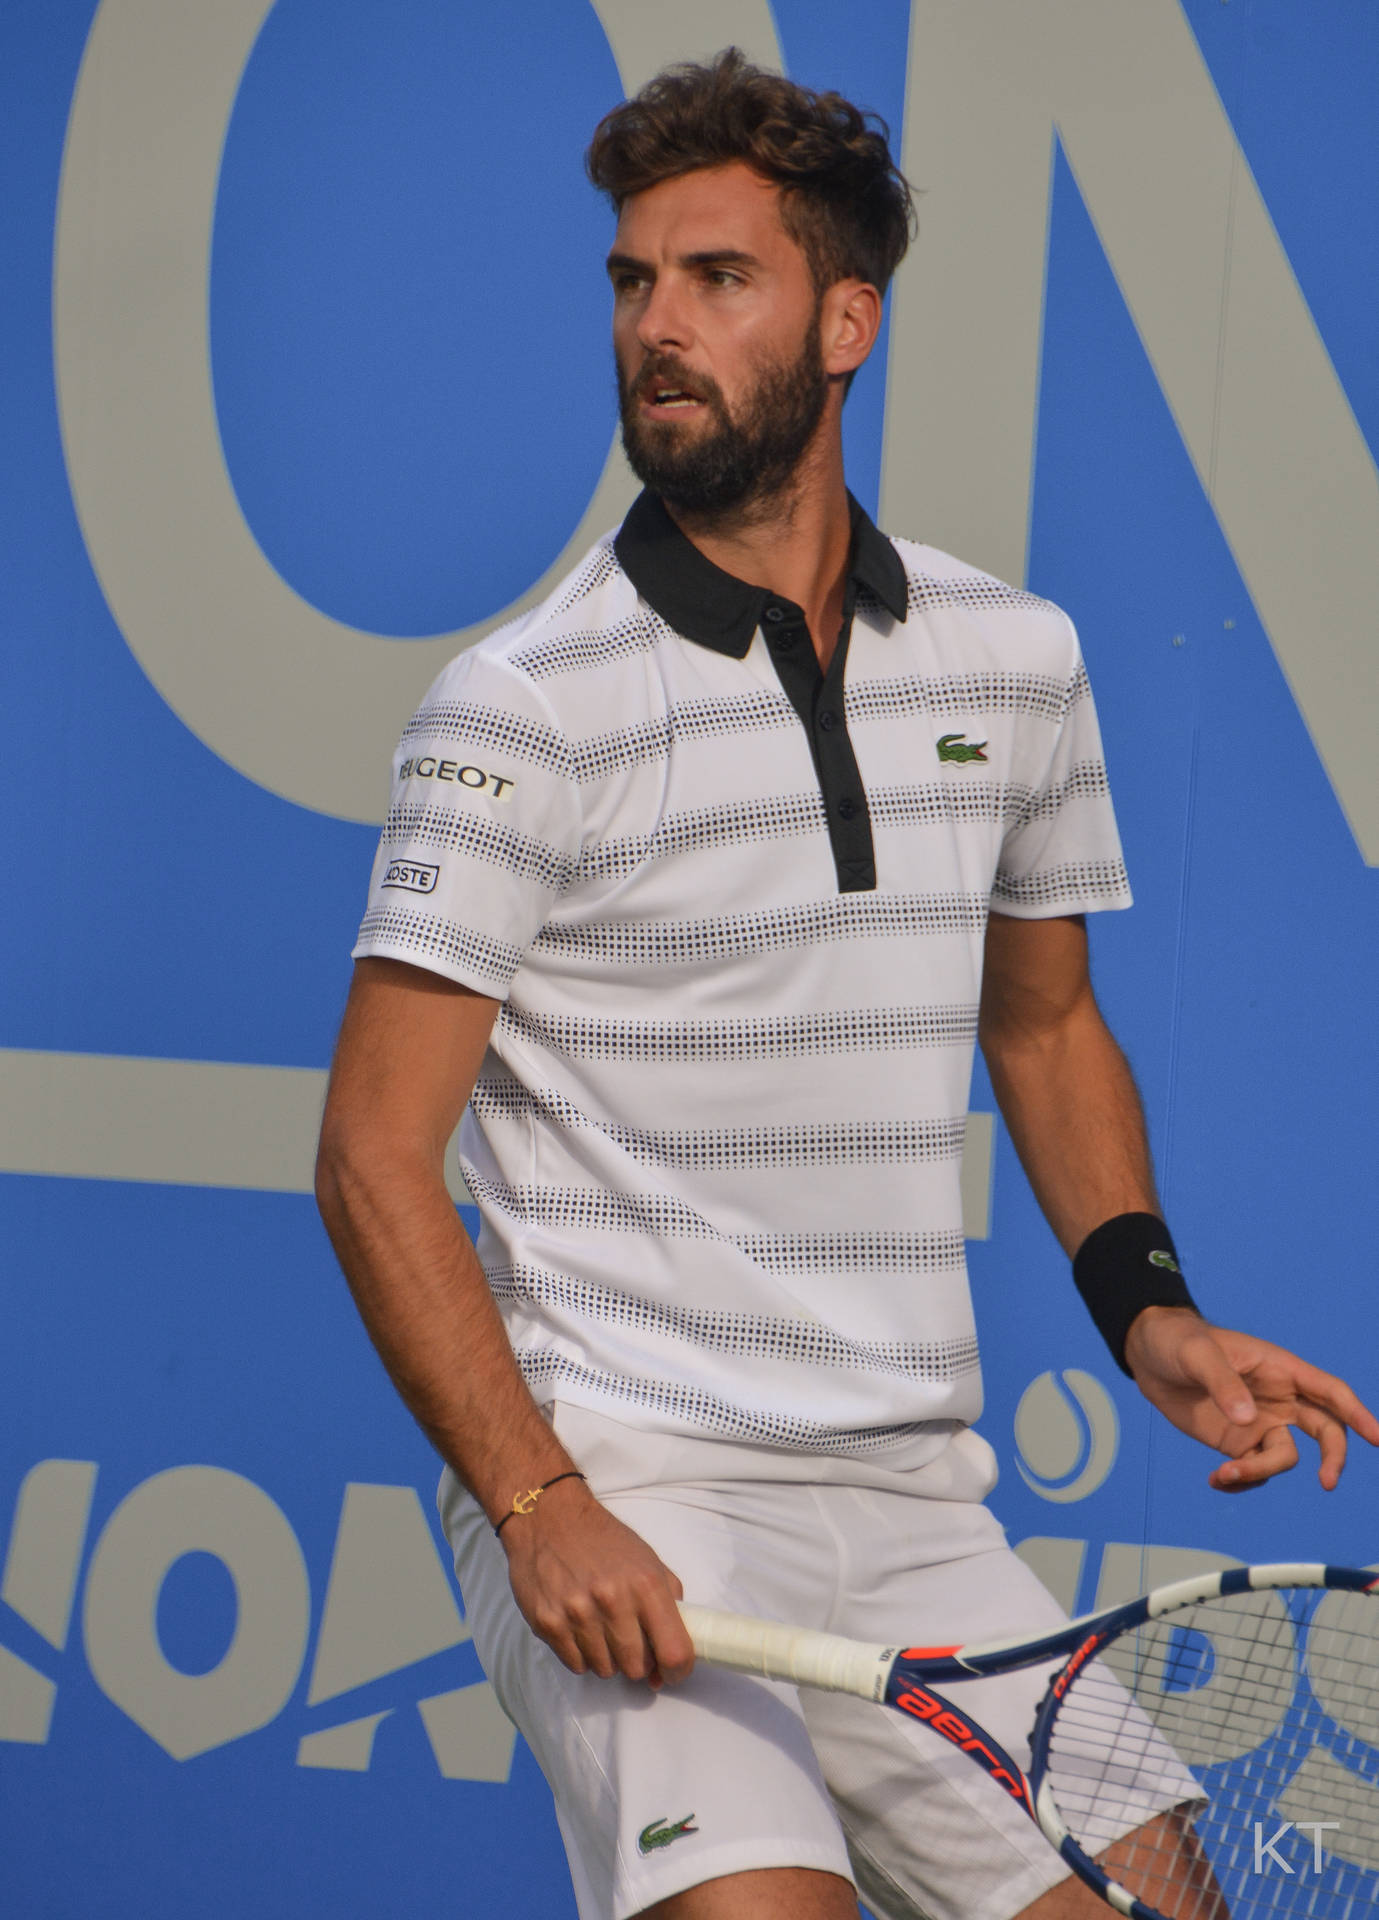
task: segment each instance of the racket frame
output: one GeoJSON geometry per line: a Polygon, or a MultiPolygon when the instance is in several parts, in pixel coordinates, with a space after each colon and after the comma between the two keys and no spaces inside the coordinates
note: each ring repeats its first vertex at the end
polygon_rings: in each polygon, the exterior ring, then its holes
{"type": "Polygon", "coordinates": [[[1124,1633],[1193,1605],[1238,1593],[1287,1589],[1323,1589],[1370,1592],[1379,1587],[1374,1571],[1316,1563],[1279,1563],[1218,1570],[1165,1585],[1124,1603],[1074,1618],[1051,1633],[950,1647],[868,1645],[839,1636],[684,1604],[680,1608],[700,1658],[732,1669],[883,1703],[921,1721],[979,1765],[999,1788],[1020,1805],[1076,1875],[1127,1920],[1163,1920],[1163,1916],[1111,1877],[1076,1841],[1058,1809],[1049,1777],[1052,1732],[1066,1692],[1084,1667],[1124,1633]],[[937,1684],[1021,1670],[1062,1657],[1063,1663],[1049,1681],[1030,1732],[1031,1766],[1024,1770],[989,1733],[937,1690],[937,1684]]]}

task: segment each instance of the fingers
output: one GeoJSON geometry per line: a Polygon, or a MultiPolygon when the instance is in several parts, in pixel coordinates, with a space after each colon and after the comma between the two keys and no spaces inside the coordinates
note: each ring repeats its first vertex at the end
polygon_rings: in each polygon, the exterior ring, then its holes
{"type": "Polygon", "coordinates": [[[655,1568],[637,1573],[622,1591],[594,1592],[602,1613],[603,1636],[614,1670],[632,1680],[647,1680],[654,1686],[682,1681],[694,1666],[694,1649],[675,1602],[681,1583],[658,1563],[655,1568]]]}
{"type": "MultiPolygon", "coordinates": [[[[573,1673],[592,1673],[605,1680],[618,1674],[635,1681],[648,1680],[661,1669],[658,1649],[642,1620],[642,1596],[629,1585],[611,1577],[564,1591],[558,1603],[530,1614],[529,1623],[573,1673]]],[[[674,1644],[667,1646],[666,1659],[676,1678],[680,1675],[674,1644]]]]}
{"type": "Polygon", "coordinates": [[[1272,1401],[1290,1398],[1322,1409],[1366,1440],[1369,1444],[1379,1446],[1379,1421],[1344,1380],[1308,1363],[1287,1350],[1226,1329],[1216,1329],[1217,1341],[1272,1401]]]}
{"type": "MultiPolygon", "coordinates": [[[[1251,1448],[1213,1472],[1208,1483],[1224,1492],[1246,1492],[1296,1465],[1299,1455],[1288,1424],[1269,1428],[1251,1448]]],[[[1317,1443],[1321,1455],[1318,1476],[1323,1489],[1331,1492],[1339,1482],[1347,1456],[1347,1429],[1345,1423],[1321,1408],[1302,1404],[1293,1410],[1289,1420],[1317,1443]]]]}
{"type": "Polygon", "coordinates": [[[648,1678],[656,1659],[633,1610],[619,1608],[610,1590],[599,1596],[592,1590],[566,1594],[559,1605],[530,1614],[528,1623],[574,1674],[590,1673],[606,1680],[620,1673],[633,1680],[648,1678]]]}
{"type": "MultiPolygon", "coordinates": [[[[1337,1486],[1346,1462],[1350,1429],[1373,1445],[1379,1445],[1379,1422],[1345,1381],[1279,1348],[1222,1330],[1221,1343],[1255,1381],[1259,1397],[1270,1414],[1281,1416],[1316,1441],[1320,1454],[1318,1476],[1323,1489],[1331,1492],[1337,1486]],[[1249,1342],[1242,1351],[1242,1339],[1249,1342]]],[[[1221,1482],[1212,1483],[1238,1486],[1259,1483],[1255,1479],[1221,1482]]]]}
{"type": "Polygon", "coordinates": [[[1289,1470],[1298,1463],[1298,1451],[1288,1425],[1278,1425],[1268,1429],[1253,1446],[1237,1458],[1216,1469],[1209,1477],[1209,1484],[1223,1492],[1244,1492],[1261,1485],[1276,1475],[1289,1470]]]}
{"type": "Polygon", "coordinates": [[[517,1602],[532,1629],[572,1672],[610,1678],[616,1675],[657,1686],[686,1678],[694,1663],[693,1647],[676,1606],[682,1583],[642,1539],[602,1508],[592,1507],[576,1525],[550,1517],[544,1537],[535,1531],[514,1540],[509,1549],[509,1575],[517,1602]]]}
{"type": "Polygon", "coordinates": [[[1209,1327],[1203,1325],[1184,1340],[1179,1352],[1179,1363],[1183,1371],[1207,1392],[1213,1403],[1227,1420],[1236,1425],[1246,1426],[1258,1417],[1256,1403],[1245,1381],[1232,1365],[1209,1327]]]}
{"type": "Polygon", "coordinates": [[[579,1637],[574,1629],[555,1613],[544,1615],[539,1613],[525,1616],[535,1635],[546,1642],[565,1667],[578,1676],[590,1671],[590,1663],[581,1646],[579,1637]]]}
{"type": "Polygon", "coordinates": [[[1346,1382],[1305,1362],[1297,1361],[1295,1379],[1299,1397],[1330,1414],[1345,1427],[1351,1428],[1373,1445],[1379,1445],[1379,1421],[1364,1405],[1346,1382]]]}
{"type": "Polygon", "coordinates": [[[652,1670],[646,1677],[654,1690],[665,1684],[680,1684],[692,1670],[695,1659],[695,1650],[676,1603],[683,1598],[683,1584],[673,1572],[665,1568],[666,1586],[651,1596],[651,1606],[645,1623],[653,1658],[652,1670]]]}
{"type": "Polygon", "coordinates": [[[1321,1457],[1318,1472],[1319,1481],[1325,1490],[1332,1491],[1338,1483],[1347,1458],[1347,1431],[1345,1423],[1318,1407],[1302,1406],[1296,1416],[1296,1424],[1318,1444],[1321,1457]]]}

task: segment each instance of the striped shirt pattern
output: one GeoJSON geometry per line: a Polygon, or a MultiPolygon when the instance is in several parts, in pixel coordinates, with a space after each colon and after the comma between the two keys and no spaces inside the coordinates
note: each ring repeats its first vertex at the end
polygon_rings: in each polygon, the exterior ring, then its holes
{"type": "Polygon", "coordinates": [[[678,632],[637,592],[606,538],[543,604],[459,657],[440,675],[404,734],[356,956],[385,956],[435,971],[504,1003],[461,1133],[462,1165],[482,1215],[479,1253],[524,1374],[539,1400],[569,1400],[646,1429],[852,1454],[891,1446],[935,1420],[972,1421],[980,1410],[980,1375],[962,1239],[959,1174],[988,911],[1037,918],[1129,904],[1094,710],[1072,625],[1058,609],[931,549],[895,540],[909,596],[904,620],[859,591],[845,664],[846,724],[870,815],[876,885],[841,891],[815,758],[761,630],[740,658],[678,632]]]}

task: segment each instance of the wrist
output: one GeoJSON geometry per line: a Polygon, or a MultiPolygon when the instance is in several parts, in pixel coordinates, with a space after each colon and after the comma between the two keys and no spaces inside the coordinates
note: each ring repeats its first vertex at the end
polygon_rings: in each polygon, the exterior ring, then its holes
{"type": "Polygon", "coordinates": [[[492,1524],[495,1534],[509,1544],[505,1531],[511,1522],[521,1532],[523,1522],[530,1520],[548,1494],[579,1483],[586,1483],[586,1476],[577,1468],[567,1467],[541,1482],[534,1482],[517,1490],[508,1505],[492,1524]]]}
{"type": "Polygon", "coordinates": [[[1204,1319],[1195,1305],[1174,1305],[1155,1303],[1143,1308],[1135,1316],[1126,1332],[1124,1346],[1127,1370],[1133,1375],[1138,1363],[1137,1347],[1140,1341],[1147,1336],[1152,1325],[1166,1316],[1186,1316],[1199,1325],[1206,1325],[1204,1319]]]}
{"type": "Polygon", "coordinates": [[[1105,1221],[1086,1237],[1073,1258],[1073,1281],[1121,1371],[1132,1374],[1126,1356],[1127,1341],[1134,1323],[1148,1310],[1163,1308],[1198,1312],[1180,1268],[1172,1238],[1160,1217],[1149,1213],[1126,1213],[1105,1221]]]}

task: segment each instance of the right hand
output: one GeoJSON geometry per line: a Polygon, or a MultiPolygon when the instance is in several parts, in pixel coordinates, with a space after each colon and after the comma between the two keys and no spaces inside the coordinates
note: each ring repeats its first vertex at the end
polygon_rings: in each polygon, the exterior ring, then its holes
{"type": "Polygon", "coordinates": [[[520,1611],[533,1630],[575,1674],[590,1671],[604,1678],[617,1674],[658,1687],[683,1680],[692,1669],[695,1653],[675,1602],[684,1595],[681,1582],[642,1538],[603,1507],[581,1482],[571,1481],[558,1488],[564,1499],[544,1498],[530,1514],[516,1516],[499,1537],[508,1555],[510,1583],[520,1611]]]}

